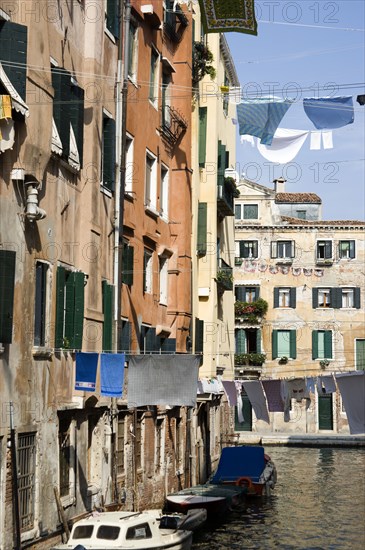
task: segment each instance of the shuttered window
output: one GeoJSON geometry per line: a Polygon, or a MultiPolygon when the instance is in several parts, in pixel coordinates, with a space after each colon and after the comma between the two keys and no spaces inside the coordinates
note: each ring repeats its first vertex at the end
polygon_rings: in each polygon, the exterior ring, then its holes
{"type": "Polygon", "coordinates": [[[226,167],[226,146],[221,143],[221,141],[218,141],[218,178],[217,182],[218,186],[222,187],[223,189],[224,179],[224,175],[226,167]]]}
{"type": "Polygon", "coordinates": [[[82,349],[84,309],[84,274],[80,272],[72,272],[67,270],[60,265],[57,270],[56,289],[57,296],[56,303],[55,348],[82,349]]]}
{"type": "Polygon", "coordinates": [[[46,318],[47,296],[47,274],[49,266],[43,262],[36,262],[35,300],[34,330],[34,346],[45,346],[46,340],[46,318]]]}
{"type": "Polygon", "coordinates": [[[125,352],[126,355],[130,352],[131,348],[131,323],[128,321],[122,321],[121,323],[118,350],[122,352],[125,352]]]}
{"type": "Polygon", "coordinates": [[[274,308],[285,307],[296,308],[296,287],[291,287],[285,288],[275,287],[274,290],[274,308]]]}
{"type": "Polygon", "coordinates": [[[296,330],[272,330],[272,359],[280,358],[284,356],[289,358],[296,359],[296,330]]]}
{"type": "Polygon", "coordinates": [[[316,258],[319,260],[332,259],[332,241],[328,240],[324,240],[320,241],[317,241],[316,254],[316,258]]]}
{"type": "Polygon", "coordinates": [[[332,348],[332,331],[322,330],[312,331],[312,359],[332,359],[333,355],[332,348]]]}
{"type": "Polygon", "coordinates": [[[102,185],[111,191],[114,191],[115,187],[115,177],[116,155],[116,125],[115,120],[103,113],[103,124],[102,147],[102,185]]]}
{"type": "Polygon", "coordinates": [[[198,208],[198,224],[197,247],[197,252],[198,256],[205,256],[207,251],[207,203],[199,203],[198,208]]]}
{"type": "Polygon", "coordinates": [[[113,319],[112,315],[113,307],[113,286],[109,284],[105,281],[102,281],[103,312],[104,317],[103,326],[103,334],[102,347],[103,351],[108,352],[112,352],[112,331],[113,319]]]}
{"type": "Polygon", "coordinates": [[[133,277],[134,255],[134,247],[129,245],[128,243],[123,243],[122,270],[122,282],[130,287],[133,283],[133,277]]]}
{"type": "Polygon", "coordinates": [[[27,55],[27,27],[8,21],[0,21],[0,55],[2,66],[12,85],[24,101],[26,94],[26,77],[27,55]]]}
{"type": "Polygon", "coordinates": [[[244,329],[237,329],[235,332],[235,350],[237,354],[239,354],[246,353],[246,334],[244,329]]]}
{"type": "Polygon", "coordinates": [[[204,347],[204,320],[201,320],[197,318],[195,320],[195,353],[203,353],[204,347]]]}
{"type": "Polygon", "coordinates": [[[236,300],[246,302],[250,302],[250,303],[258,300],[260,295],[260,287],[258,286],[249,286],[237,285],[235,288],[235,296],[236,300]]]}
{"type": "Polygon", "coordinates": [[[204,167],[206,160],[206,149],[207,127],[207,107],[200,107],[199,110],[199,167],[204,167]]]}
{"type": "Polygon", "coordinates": [[[0,343],[5,344],[10,344],[12,341],[13,313],[14,290],[15,276],[15,270],[16,252],[14,251],[0,250],[0,343]]]}
{"type": "Polygon", "coordinates": [[[239,241],[239,257],[242,258],[258,258],[258,241],[254,241],[248,240],[246,241],[239,241]]]}
{"type": "Polygon", "coordinates": [[[108,30],[115,38],[119,38],[119,0],[106,0],[106,11],[105,18],[106,16],[105,25],[108,30]]]}
{"type": "Polygon", "coordinates": [[[341,240],[343,241],[339,241],[339,258],[342,259],[351,259],[355,258],[355,240],[341,240]]]}

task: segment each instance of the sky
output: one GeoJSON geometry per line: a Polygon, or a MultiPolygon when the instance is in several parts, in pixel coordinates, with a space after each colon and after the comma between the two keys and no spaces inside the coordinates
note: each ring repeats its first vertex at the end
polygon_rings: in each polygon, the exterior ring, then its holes
{"type": "Polygon", "coordinates": [[[365,139],[365,106],[360,106],[356,99],[357,95],[365,94],[365,4],[363,0],[320,1],[310,0],[285,1],[277,0],[255,0],[255,6],[258,29],[258,36],[232,32],[226,36],[245,98],[256,94],[264,96],[274,92],[275,97],[296,99],[283,118],[279,127],[296,130],[315,130],[314,125],[305,114],[302,101],[304,97],[352,96],[354,105],[354,122],[341,128],[333,130],[333,149],[309,150],[309,136],[298,154],[288,165],[271,163],[262,156],[256,147],[246,143],[241,144],[237,125],[237,170],[251,181],[270,187],[274,178],[285,177],[287,192],[315,192],[321,197],[323,205],[323,220],[365,220],[365,139]]]}

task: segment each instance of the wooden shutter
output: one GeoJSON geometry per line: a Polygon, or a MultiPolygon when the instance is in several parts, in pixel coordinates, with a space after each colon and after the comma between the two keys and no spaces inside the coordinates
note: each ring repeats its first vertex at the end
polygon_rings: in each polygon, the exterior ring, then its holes
{"type": "Polygon", "coordinates": [[[289,250],[289,256],[290,258],[294,258],[295,256],[295,241],[290,241],[289,250]]]}
{"type": "Polygon", "coordinates": [[[260,329],[256,329],[256,353],[261,353],[261,331],[260,329]]]}
{"type": "Polygon", "coordinates": [[[312,288],[312,305],[313,309],[318,308],[318,288],[312,288]]]}
{"type": "Polygon", "coordinates": [[[246,353],[246,336],[245,329],[237,329],[236,332],[236,353],[239,354],[246,353]]]}
{"type": "Polygon", "coordinates": [[[145,349],[146,353],[149,352],[157,351],[156,330],[154,327],[149,327],[146,331],[145,349]]]}
{"type": "Polygon", "coordinates": [[[354,293],[354,306],[356,309],[360,309],[361,307],[361,290],[358,286],[353,289],[354,293]]]}
{"type": "Polygon", "coordinates": [[[325,259],[331,259],[332,257],[332,241],[325,241],[325,259]]]}
{"type": "Polygon", "coordinates": [[[200,107],[199,110],[199,166],[204,168],[206,160],[206,148],[207,126],[207,107],[200,107]]]}
{"type": "Polygon", "coordinates": [[[72,272],[70,275],[73,282],[74,290],[74,312],[73,316],[74,320],[73,349],[81,350],[82,346],[83,334],[84,308],[84,284],[85,278],[84,273],[78,272],[72,272]]]}
{"type": "Polygon", "coordinates": [[[16,251],[0,250],[0,342],[4,344],[10,344],[12,341],[13,313],[14,290],[15,280],[15,271],[16,251]]]}
{"type": "Polygon", "coordinates": [[[278,308],[279,306],[279,287],[275,287],[274,290],[274,308],[278,308]]]}
{"type": "Polygon", "coordinates": [[[273,329],[275,330],[272,331],[272,359],[276,359],[278,356],[278,330],[273,329]]]}
{"type": "Polygon", "coordinates": [[[70,93],[71,85],[71,74],[67,71],[58,67],[56,68],[52,68],[52,85],[54,89],[53,108],[53,116],[62,144],[62,157],[68,160],[70,149],[70,119],[71,97],[70,93]]]}
{"type": "Polygon", "coordinates": [[[349,240],[349,247],[350,245],[349,254],[349,258],[351,259],[355,258],[355,240],[351,240],[350,242],[349,240]]]}
{"type": "Polygon", "coordinates": [[[104,115],[103,118],[103,157],[102,161],[103,171],[103,185],[111,191],[114,191],[115,185],[115,176],[116,154],[115,150],[116,136],[116,125],[115,120],[104,115]]]}
{"type": "Polygon", "coordinates": [[[296,330],[290,330],[290,356],[292,359],[296,359],[297,352],[296,349],[296,330]]]}
{"type": "Polygon", "coordinates": [[[0,21],[0,53],[3,68],[11,83],[19,95],[25,100],[26,98],[26,78],[27,56],[27,27],[8,21],[0,21]]]}
{"type": "Polygon", "coordinates": [[[112,330],[113,320],[112,316],[113,294],[113,286],[107,283],[107,281],[102,281],[103,310],[104,319],[103,324],[103,328],[102,347],[103,351],[110,352],[112,351],[112,330]]]}
{"type": "Polygon", "coordinates": [[[312,359],[314,360],[318,358],[318,331],[314,330],[313,332],[312,330],[312,359]]]}
{"type": "Polygon", "coordinates": [[[330,291],[330,306],[331,308],[335,308],[337,309],[342,307],[342,288],[331,288],[330,291]]]}
{"type": "Polygon", "coordinates": [[[271,242],[271,258],[277,258],[277,243],[278,242],[275,241],[271,242]]]}
{"type": "Polygon", "coordinates": [[[326,331],[328,330],[324,331],[324,358],[331,359],[332,359],[332,331],[326,331]]]}
{"type": "Polygon", "coordinates": [[[218,142],[218,160],[217,164],[218,172],[217,170],[218,176],[217,182],[218,186],[223,186],[224,182],[224,177],[226,157],[226,148],[224,144],[223,146],[220,140],[218,142]]]}
{"type": "Polygon", "coordinates": [[[297,288],[293,287],[289,289],[290,296],[289,294],[290,303],[290,307],[295,309],[296,307],[296,289],[297,288]]]}
{"type": "Polygon", "coordinates": [[[45,335],[45,318],[46,296],[47,264],[41,262],[37,262],[36,267],[35,303],[34,327],[34,346],[43,346],[45,343],[44,339],[45,335]]]}
{"type": "Polygon", "coordinates": [[[176,351],[176,339],[174,338],[165,338],[161,343],[161,351],[163,351],[165,353],[175,353],[176,351]]]}
{"type": "Polygon", "coordinates": [[[63,348],[64,344],[63,340],[64,334],[64,310],[65,290],[66,270],[61,266],[57,267],[56,286],[56,307],[55,330],[55,348],[58,349],[63,348]]]}
{"type": "Polygon", "coordinates": [[[205,256],[207,251],[207,203],[202,203],[200,202],[198,206],[198,224],[197,247],[197,254],[200,256],[205,256]]]}
{"type": "Polygon", "coordinates": [[[122,261],[123,265],[122,270],[122,282],[130,286],[133,284],[133,278],[134,256],[134,248],[128,244],[124,243],[123,250],[123,256],[122,261]]]}
{"type": "Polygon", "coordinates": [[[112,34],[115,38],[119,38],[119,0],[107,0],[106,23],[107,28],[112,34]]]}
{"type": "Polygon", "coordinates": [[[204,343],[204,321],[197,318],[195,320],[195,353],[203,353],[204,343]]]}
{"type": "Polygon", "coordinates": [[[255,298],[254,298],[256,302],[259,299],[260,295],[260,287],[258,286],[256,287],[255,288],[255,298]]]}
{"type": "Polygon", "coordinates": [[[83,140],[84,128],[84,90],[78,86],[73,84],[70,78],[70,87],[69,91],[70,95],[69,99],[70,103],[69,116],[70,114],[70,121],[73,128],[79,155],[80,167],[84,166],[83,165],[83,146],[84,138],[83,140]]]}
{"type": "Polygon", "coordinates": [[[236,300],[241,301],[246,301],[246,287],[240,285],[235,287],[235,294],[236,300]]]}
{"type": "Polygon", "coordinates": [[[128,352],[130,351],[131,335],[131,323],[128,321],[122,321],[122,325],[120,334],[119,343],[119,350],[121,351],[128,352]]]}

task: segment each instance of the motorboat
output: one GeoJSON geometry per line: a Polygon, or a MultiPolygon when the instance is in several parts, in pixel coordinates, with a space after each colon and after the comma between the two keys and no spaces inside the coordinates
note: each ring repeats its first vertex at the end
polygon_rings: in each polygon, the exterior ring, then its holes
{"type": "Polygon", "coordinates": [[[189,509],[184,513],[173,512],[164,514],[159,518],[160,524],[160,529],[182,529],[194,532],[200,528],[207,520],[207,510],[204,508],[192,508],[194,509],[189,509]]]}
{"type": "Polygon", "coordinates": [[[248,446],[243,445],[223,448],[217,469],[210,481],[211,484],[215,484],[244,487],[247,496],[257,496],[270,495],[272,490],[275,486],[277,479],[277,473],[275,465],[269,455],[265,454],[264,448],[260,446],[248,446]]]}
{"type": "Polygon", "coordinates": [[[184,529],[182,522],[180,524],[182,528],[166,527],[160,518],[164,516],[160,510],[147,510],[140,512],[128,512],[124,511],[106,512],[94,512],[89,516],[76,522],[73,526],[67,543],[54,546],[52,550],[100,550],[190,550],[192,543],[192,531],[184,529]]]}
{"type": "Polygon", "coordinates": [[[166,496],[166,505],[169,510],[186,513],[190,510],[197,508],[205,508],[210,519],[225,512],[229,509],[236,506],[240,503],[245,492],[245,487],[206,483],[208,484],[194,486],[181,490],[177,493],[166,496]]]}

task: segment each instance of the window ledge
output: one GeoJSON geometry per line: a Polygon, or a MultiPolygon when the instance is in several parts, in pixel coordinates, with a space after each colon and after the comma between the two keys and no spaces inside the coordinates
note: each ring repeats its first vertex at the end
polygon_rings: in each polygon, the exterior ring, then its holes
{"type": "Polygon", "coordinates": [[[34,358],[46,358],[48,359],[52,357],[53,355],[53,351],[51,348],[41,347],[34,346],[32,350],[32,354],[34,358]]]}
{"type": "Polygon", "coordinates": [[[332,265],[334,262],[334,260],[332,259],[316,259],[316,264],[319,265],[323,266],[328,265],[332,265]]]}
{"type": "Polygon", "coordinates": [[[157,218],[159,217],[159,212],[152,206],[145,205],[145,212],[151,215],[152,217],[157,218]]]}
{"type": "Polygon", "coordinates": [[[104,194],[110,198],[114,197],[113,196],[113,193],[106,187],[101,183],[100,186],[100,191],[104,194]]]}
{"type": "Polygon", "coordinates": [[[108,27],[104,27],[104,32],[113,43],[116,44],[116,40],[114,36],[107,28],[108,27]]]}
{"type": "Polygon", "coordinates": [[[139,89],[139,88],[136,76],[134,75],[128,75],[128,80],[135,88],[139,89]]]}
{"type": "Polygon", "coordinates": [[[292,265],[291,264],[293,263],[293,259],[291,258],[280,258],[276,259],[276,264],[292,265]]]}

